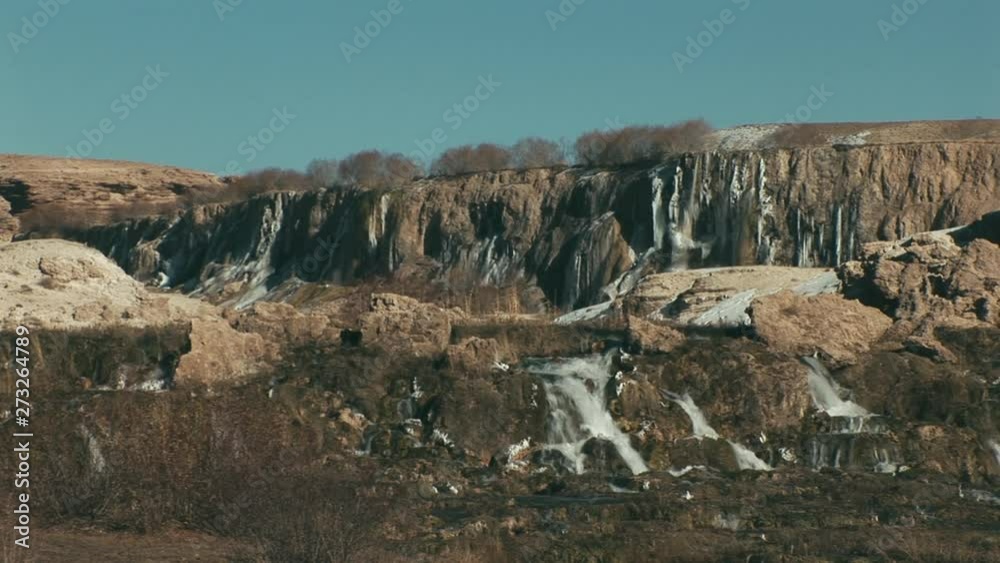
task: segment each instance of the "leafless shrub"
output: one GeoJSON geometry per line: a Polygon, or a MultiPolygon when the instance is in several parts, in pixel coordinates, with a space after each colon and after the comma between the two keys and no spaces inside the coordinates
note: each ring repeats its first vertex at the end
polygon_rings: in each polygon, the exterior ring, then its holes
{"type": "Polygon", "coordinates": [[[566,153],[558,143],[537,137],[530,137],[518,141],[511,149],[514,168],[523,169],[557,166],[566,164],[566,153]]]}
{"type": "Polygon", "coordinates": [[[585,133],[578,138],[574,146],[575,155],[578,163],[589,166],[612,166],[644,161],[659,160],[675,154],[697,150],[702,147],[707,134],[711,132],[710,126],[704,120],[692,120],[668,126],[632,126],[614,130],[602,131],[598,130],[585,133]]]}
{"type": "Polygon", "coordinates": [[[311,186],[317,188],[329,188],[335,186],[339,180],[339,162],[335,159],[313,159],[307,166],[305,175],[311,186]]]}
{"type": "Polygon", "coordinates": [[[396,153],[387,154],[377,150],[367,150],[346,157],[339,163],[338,174],[341,181],[368,189],[375,189],[392,187],[411,180],[421,174],[421,166],[416,162],[402,154],[396,153]]]}
{"type": "Polygon", "coordinates": [[[791,147],[806,146],[826,144],[827,140],[821,128],[814,125],[804,124],[788,124],[779,128],[769,137],[768,144],[777,147],[791,147]]]}
{"type": "Polygon", "coordinates": [[[475,172],[507,169],[511,167],[514,159],[511,150],[495,144],[485,143],[475,146],[469,145],[452,148],[441,154],[434,162],[431,167],[431,173],[435,175],[454,175],[475,172]]]}

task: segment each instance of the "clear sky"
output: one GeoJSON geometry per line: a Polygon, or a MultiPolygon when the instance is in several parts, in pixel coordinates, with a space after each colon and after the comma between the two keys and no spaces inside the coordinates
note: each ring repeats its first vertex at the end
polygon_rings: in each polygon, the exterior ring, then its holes
{"type": "Polygon", "coordinates": [[[612,123],[667,123],[700,116],[717,126],[780,121],[811,100],[811,121],[877,121],[1000,117],[1000,3],[996,0],[302,0],[5,0],[0,7],[0,109],[0,152],[66,155],[69,147],[91,148],[90,157],[156,162],[220,172],[232,161],[242,170],[273,166],[301,168],[314,157],[335,157],[369,147],[412,153],[419,138],[431,154],[453,145],[484,141],[510,143],[523,136],[568,137],[612,123]],[[810,97],[813,88],[831,93],[823,102],[810,97]],[[685,52],[701,32],[702,45],[685,52]],[[388,24],[374,22],[373,9],[388,24]],[[373,32],[358,38],[356,27],[373,32]]]}

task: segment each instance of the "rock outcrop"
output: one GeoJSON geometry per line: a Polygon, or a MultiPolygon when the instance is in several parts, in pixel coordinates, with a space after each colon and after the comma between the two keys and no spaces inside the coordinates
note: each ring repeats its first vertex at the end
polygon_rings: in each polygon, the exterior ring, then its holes
{"type": "MultiPolygon", "coordinates": [[[[159,373],[165,384],[175,381],[182,385],[233,382],[257,372],[274,359],[275,345],[257,335],[235,331],[223,318],[220,310],[215,306],[177,294],[160,294],[149,291],[96,250],[68,241],[45,239],[18,242],[0,245],[0,330],[10,331],[20,324],[38,332],[110,331],[125,328],[139,332],[145,329],[182,326],[188,335],[189,342],[185,348],[176,350],[181,359],[171,373],[159,373]]],[[[141,383],[158,387],[147,381],[121,383],[127,386],[141,383]]]]}
{"type": "Polygon", "coordinates": [[[993,212],[964,228],[947,232],[920,233],[900,241],[865,245],[860,259],[846,264],[838,271],[844,282],[846,295],[883,310],[898,322],[893,331],[895,337],[903,340],[907,347],[940,359],[950,360],[954,357],[934,336],[935,329],[942,326],[1000,326],[1000,244],[995,242],[1000,231],[1000,213],[993,212]]]}
{"type": "Polygon", "coordinates": [[[879,310],[835,294],[805,296],[789,292],[782,292],[756,300],[748,311],[755,335],[773,350],[795,356],[804,356],[819,352],[834,365],[854,363],[860,355],[868,352],[872,345],[888,330],[892,323],[891,319],[879,310]]]}
{"type": "Polygon", "coordinates": [[[11,205],[7,200],[0,197],[0,243],[10,242],[16,235],[20,228],[20,223],[11,213],[11,205]]]}
{"type": "Polygon", "coordinates": [[[446,349],[450,341],[452,322],[464,315],[458,310],[447,310],[403,296],[391,294],[374,294],[371,298],[371,310],[360,317],[360,329],[362,341],[367,345],[383,348],[390,353],[404,353],[419,356],[433,356],[442,352],[446,349]]]}
{"type": "Polygon", "coordinates": [[[226,184],[213,174],[174,167],[132,162],[2,154],[0,158],[0,200],[7,200],[16,215],[28,213],[33,217],[31,227],[43,222],[52,227],[102,224],[113,220],[116,215],[125,212],[161,213],[179,205],[185,198],[216,192],[226,184]]]}
{"type": "Polygon", "coordinates": [[[418,180],[386,192],[337,191],[269,194],[239,203],[202,206],[176,216],[151,218],[80,231],[71,236],[103,250],[136,278],[221,299],[234,299],[233,291],[245,297],[244,303],[266,296],[291,280],[343,283],[409,274],[463,290],[481,285],[537,287],[557,309],[569,310],[607,300],[607,287],[652,251],[659,254],[656,269],[744,265],[835,266],[859,256],[863,244],[969,223],[985,209],[1000,208],[999,144],[972,140],[902,144],[723,149],[679,156],[653,166],[637,165],[611,170],[573,168],[493,172],[418,180]]]}

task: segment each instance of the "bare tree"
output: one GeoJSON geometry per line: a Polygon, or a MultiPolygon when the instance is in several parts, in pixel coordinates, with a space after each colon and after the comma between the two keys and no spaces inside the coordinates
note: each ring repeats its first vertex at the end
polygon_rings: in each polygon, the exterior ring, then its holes
{"type": "Polygon", "coordinates": [[[473,147],[469,145],[452,148],[441,154],[434,162],[431,167],[431,173],[437,175],[451,175],[483,171],[509,169],[513,162],[513,155],[509,149],[495,144],[485,143],[473,147]]]}
{"type": "Polygon", "coordinates": [[[338,172],[339,162],[335,159],[315,159],[308,164],[306,171],[306,176],[313,186],[319,188],[326,188],[334,186],[339,181],[339,176],[338,172]]]}
{"type": "Polygon", "coordinates": [[[421,174],[422,168],[417,162],[399,153],[385,154],[377,150],[366,150],[346,157],[339,164],[338,173],[341,180],[365,188],[381,188],[390,187],[408,181],[421,174]]]}
{"type": "Polygon", "coordinates": [[[620,165],[634,162],[663,159],[675,154],[697,150],[703,147],[705,138],[711,132],[711,128],[704,120],[692,120],[668,126],[632,126],[610,131],[592,131],[582,134],[575,143],[574,150],[578,163],[590,166],[601,165],[620,165]]]}
{"type": "Polygon", "coordinates": [[[566,156],[564,150],[558,143],[537,137],[530,137],[519,140],[511,149],[514,167],[521,169],[535,168],[562,165],[566,163],[566,156]]]}

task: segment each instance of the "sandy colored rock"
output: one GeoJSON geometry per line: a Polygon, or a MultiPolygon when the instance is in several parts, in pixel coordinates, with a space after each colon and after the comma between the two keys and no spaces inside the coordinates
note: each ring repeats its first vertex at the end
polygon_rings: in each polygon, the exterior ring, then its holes
{"type": "Polygon", "coordinates": [[[230,310],[225,313],[231,320],[234,327],[245,332],[251,332],[259,334],[269,341],[274,342],[301,343],[312,341],[336,342],[339,338],[340,329],[332,316],[311,311],[301,311],[289,304],[277,302],[258,302],[239,312],[230,310]]]}
{"type": "Polygon", "coordinates": [[[647,353],[667,353],[684,341],[684,335],[670,327],[640,318],[636,316],[629,316],[627,320],[627,331],[626,336],[628,344],[638,352],[647,353]]]}
{"type": "MultiPolygon", "coordinates": [[[[0,200],[10,201],[16,214],[28,212],[33,215],[32,221],[53,222],[84,222],[87,226],[111,221],[116,214],[126,210],[158,212],[178,207],[185,196],[210,193],[224,187],[224,182],[214,174],[175,167],[135,162],[2,154],[0,158],[0,200]]],[[[3,212],[0,208],[0,232],[3,231],[3,212]]]]}
{"type": "Polygon", "coordinates": [[[786,290],[805,295],[834,292],[839,285],[833,270],[764,266],[717,268],[663,273],[646,276],[625,299],[624,309],[630,313],[680,326],[729,327],[747,326],[751,322],[746,310],[759,298],[786,290]]]}
{"type": "Polygon", "coordinates": [[[191,351],[182,357],[176,375],[177,383],[183,385],[234,380],[260,370],[273,359],[275,344],[257,335],[238,332],[224,320],[218,308],[197,300],[174,294],[158,294],[152,292],[128,276],[116,265],[97,251],[79,244],[55,239],[41,239],[0,245],[0,328],[10,329],[22,323],[31,329],[54,330],[108,329],[116,327],[142,328],[175,325],[190,325],[191,351]]]}
{"type": "Polygon", "coordinates": [[[182,356],[176,371],[174,381],[178,386],[207,385],[239,381],[257,372],[274,359],[276,350],[274,344],[266,341],[261,335],[237,332],[220,318],[192,318],[190,335],[191,351],[182,356]]]}
{"type": "Polygon", "coordinates": [[[0,196],[0,243],[10,242],[18,232],[20,227],[19,222],[11,213],[11,204],[5,199],[0,196]]]}
{"type": "Polygon", "coordinates": [[[852,363],[886,332],[892,323],[891,319],[879,310],[835,294],[804,296],[788,292],[782,292],[774,295],[763,297],[754,303],[750,311],[753,329],[756,335],[774,351],[800,356],[809,355],[819,351],[835,365],[852,363]]]}
{"type": "Polygon", "coordinates": [[[412,298],[393,294],[372,294],[370,311],[361,316],[360,327],[364,344],[378,346],[395,353],[400,352],[410,353],[420,356],[430,356],[443,352],[449,344],[452,321],[461,316],[459,312],[424,303],[412,298]]]}
{"type": "Polygon", "coordinates": [[[500,363],[510,364],[515,363],[516,359],[505,353],[496,339],[472,337],[464,340],[460,343],[448,346],[446,353],[449,365],[456,369],[471,372],[480,372],[495,369],[495,364],[500,363]]]}
{"type": "Polygon", "coordinates": [[[867,244],[862,248],[861,259],[844,264],[839,270],[845,294],[884,311],[897,321],[891,332],[914,352],[949,361],[954,359],[951,353],[938,342],[934,332],[939,326],[972,327],[978,324],[1000,326],[1000,244],[993,241],[1000,230],[1000,213],[993,212],[962,229],[917,234],[899,241],[867,244]]]}

